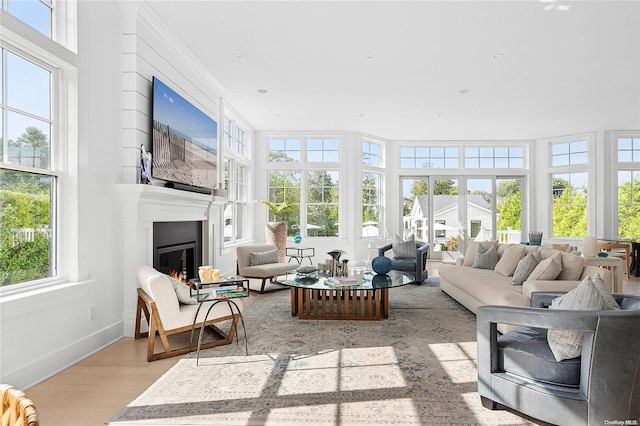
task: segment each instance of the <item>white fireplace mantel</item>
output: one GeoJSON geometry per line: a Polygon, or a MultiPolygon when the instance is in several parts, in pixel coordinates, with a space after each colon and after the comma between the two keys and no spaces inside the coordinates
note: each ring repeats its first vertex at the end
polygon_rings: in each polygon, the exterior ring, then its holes
{"type": "Polygon", "coordinates": [[[146,264],[153,265],[153,222],[203,221],[203,261],[210,265],[213,261],[214,225],[222,215],[225,200],[210,195],[151,185],[133,184],[115,184],[115,191],[121,195],[123,217],[122,248],[124,258],[123,271],[124,303],[124,321],[125,335],[132,336],[135,322],[136,292],[138,285],[135,273],[137,266],[146,264]]]}

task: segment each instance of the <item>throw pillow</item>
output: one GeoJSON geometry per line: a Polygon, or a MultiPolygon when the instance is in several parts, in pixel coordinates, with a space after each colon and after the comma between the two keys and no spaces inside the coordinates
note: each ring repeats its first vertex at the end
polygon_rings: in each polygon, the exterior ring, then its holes
{"type": "Polygon", "coordinates": [[[490,241],[485,241],[481,242],[473,241],[468,241],[467,248],[463,264],[463,266],[473,266],[475,259],[475,254],[477,250],[478,245],[482,245],[483,247],[488,248],[493,245],[498,247],[498,240],[492,240],[490,241]]]}
{"type": "Polygon", "coordinates": [[[486,269],[494,269],[498,261],[497,251],[496,247],[492,245],[488,248],[486,248],[481,244],[477,247],[473,268],[486,269]]]}
{"type": "Polygon", "coordinates": [[[177,297],[180,304],[199,304],[195,299],[191,297],[190,292],[189,286],[173,278],[168,276],[169,279],[173,287],[177,297]]]}
{"type": "Polygon", "coordinates": [[[401,258],[410,258],[415,259],[416,257],[417,251],[415,243],[415,238],[413,234],[406,240],[404,240],[397,235],[395,235],[394,240],[392,246],[394,257],[401,258]]]}
{"type": "Polygon", "coordinates": [[[279,262],[277,250],[270,250],[272,251],[256,252],[250,252],[250,266],[255,266],[264,264],[277,263],[279,262]]]}
{"type": "MultiPolygon", "coordinates": [[[[562,296],[553,300],[549,309],[574,310],[594,310],[611,309],[609,304],[605,303],[607,290],[603,291],[597,287],[591,277],[586,277],[576,288],[562,296]]],[[[565,359],[575,358],[581,355],[583,338],[583,332],[574,330],[552,329],[547,330],[547,341],[556,361],[561,361],[565,359]]]]}
{"type": "Polygon", "coordinates": [[[517,244],[504,244],[507,246],[504,252],[495,266],[495,272],[503,276],[507,277],[513,275],[519,262],[525,254],[525,246],[517,244]]]}
{"type": "Polygon", "coordinates": [[[599,273],[598,273],[591,277],[591,278],[595,286],[596,286],[600,293],[604,298],[604,309],[609,310],[616,310],[620,309],[620,307],[611,293],[599,273]]]}
{"type": "Polygon", "coordinates": [[[561,272],[562,268],[560,256],[560,252],[556,252],[555,254],[541,261],[531,273],[527,279],[534,280],[555,280],[561,272]]]}
{"type": "Polygon", "coordinates": [[[520,260],[513,275],[512,284],[515,285],[522,285],[528,278],[533,271],[538,265],[542,259],[539,251],[534,253],[530,253],[520,260]]]}
{"type": "Polygon", "coordinates": [[[562,270],[557,279],[560,280],[569,280],[576,281],[580,280],[581,275],[585,265],[585,259],[582,257],[574,254],[562,252],[560,256],[561,260],[562,270]]]}

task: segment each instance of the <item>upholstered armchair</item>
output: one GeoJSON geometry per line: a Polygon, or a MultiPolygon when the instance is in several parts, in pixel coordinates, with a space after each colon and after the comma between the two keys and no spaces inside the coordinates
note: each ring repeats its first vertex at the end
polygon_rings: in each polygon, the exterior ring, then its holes
{"type": "Polygon", "coordinates": [[[261,288],[256,293],[264,293],[281,290],[289,290],[288,286],[277,286],[266,291],[265,288],[267,279],[272,284],[274,277],[285,273],[290,270],[296,269],[296,267],[287,263],[280,262],[278,256],[276,246],[272,244],[263,244],[259,245],[245,245],[236,247],[236,257],[237,255],[236,270],[237,274],[246,278],[261,279],[261,288]]]}
{"type": "MultiPolygon", "coordinates": [[[[420,284],[428,278],[427,264],[427,260],[429,249],[429,244],[424,242],[415,242],[416,248],[416,253],[415,257],[401,257],[394,255],[392,259],[392,265],[391,269],[406,272],[412,274],[415,278],[414,284],[420,284]]],[[[388,243],[378,248],[378,256],[385,256],[385,253],[393,248],[393,243],[388,243]]]]}
{"type": "Polygon", "coordinates": [[[546,422],[561,425],[635,424],[624,421],[637,421],[640,417],[640,296],[613,294],[621,310],[576,311],[543,309],[555,298],[564,293],[552,292],[533,292],[531,307],[481,306],[477,313],[478,375],[478,391],[486,408],[495,409],[501,405],[546,422]],[[581,356],[556,362],[546,340],[547,329],[583,331],[584,335],[581,356]],[[524,326],[502,336],[497,332],[497,325],[503,323],[524,326]]]}

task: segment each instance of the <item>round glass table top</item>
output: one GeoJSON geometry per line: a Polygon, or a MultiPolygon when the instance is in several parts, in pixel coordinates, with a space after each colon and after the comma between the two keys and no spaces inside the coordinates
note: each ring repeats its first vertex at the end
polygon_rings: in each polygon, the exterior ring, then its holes
{"type": "Polygon", "coordinates": [[[295,270],[288,271],[285,275],[278,276],[273,280],[278,283],[292,287],[308,288],[318,290],[371,290],[398,287],[414,282],[413,275],[400,271],[393,270],[386,274],[377,274],[372,271],[361,268],[349,268],[349,275],[344,277],[333,277],[323,274],[323,271],[316,271],[309,273],[300,273],[295,270]]]}

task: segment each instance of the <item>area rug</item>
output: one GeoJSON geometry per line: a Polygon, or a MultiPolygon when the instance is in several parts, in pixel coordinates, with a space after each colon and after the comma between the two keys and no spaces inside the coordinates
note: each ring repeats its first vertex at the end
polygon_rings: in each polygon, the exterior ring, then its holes
{"type": "Polygon", "coordinates": [[[377,321],[321,321],[301,320],[291,316],[289,292],[282,292],[253,296],[257,298],[244,312],[249,355],[245,355],[244,337],[238,343],[203,351],[197,366],[194,353],[182,359],[153,385],[110,420],[109,425],[351,425],[518,425],[539,424],[508,411],[491,411],[482,407],[477,392],[475,317],[441,291],[432,279],[427,285],[411,285],[390,290],[390,318],[377,321]]]}

